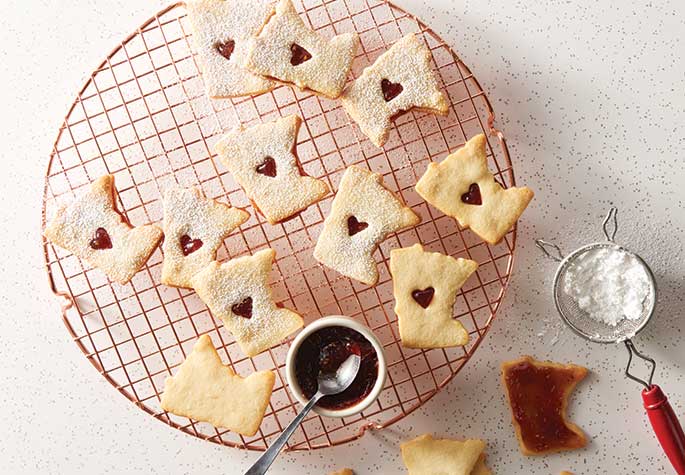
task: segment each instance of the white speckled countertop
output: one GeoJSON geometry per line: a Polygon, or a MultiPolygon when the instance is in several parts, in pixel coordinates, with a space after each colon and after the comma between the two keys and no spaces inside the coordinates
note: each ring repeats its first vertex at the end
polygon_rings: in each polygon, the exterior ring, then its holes
{"type": "MultiPolygon", "coordinates": [[[[270,474],[319,474],[348,465],[359,473],[404,474],[397,441],[430,431],[443,436],[487,438],[488,461],[496,474],[558,474],[562,469],[585,475],[673,473],[650,432],[641,406],[640,387],[622,376],[626,355],[624,348],[589,344],[561,327],[549,293],[555,264],[543,258],[532,243],[536,236],[554,240],[568,250],[601,236],[600,222],[610,203],[620,207],[618,241],[641,254],[652,265],[661,292],[656,317],[635,343],[659,362],[655,379],[668,392],[676,412],[685,418],[685,324],[683,312],[685,289],[685,188],[685,63],[682,59],[685,3],[677,1],[574,2],[521,0],[508,2],[403,0],[399,3],[434,27],[459,53],[484,85],[499,116],[498,124],[508,138],[519,181],[537,190],[535,200],[522,219],[515,277],[494,326],[474,358],[443,392],[398,425],[343,447],[280,457],[270,474]],[[570,410],[573,418],[588,434],[592,442],[584,450],[532,459],[520,455],[499,379],[500,362],[523,354],[586,365],[592,372],[576,391],[570,410]]],[[[69,337],[59,317],[58,303],[48,290],[40,244],[40,212],[44,172],[56,131],[77,90],[106,52],[166,2],[123,0],[72,2],[6,0],[0,7],[2,89],[1,144],[5,169],[1,175],[3,252],[1,304],[6,314],[0,319],[0,422],[4,433],[0,447],[0,473],[81,473],[240,474],[258,454],[218,446],[190,437],[153,419],[118,394],[88,363],[69,337]]]]}

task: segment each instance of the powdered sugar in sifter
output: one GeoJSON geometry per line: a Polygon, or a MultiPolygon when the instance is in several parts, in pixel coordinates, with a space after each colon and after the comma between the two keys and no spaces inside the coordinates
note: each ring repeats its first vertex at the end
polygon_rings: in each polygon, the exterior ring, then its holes
{"type": "MultiPolygon", "coordinates": [[[[653,315],[656,303],[656,286],[653,272],[641,257],[613,242],[618,228],[617,209],[612,206],[603,223],[603,230],[607,241],[592,243],[581,247],[565,257],[557,245],[539,239],[535,242],[547,256],[560,263],[554,278],[554,298],[557,309],[563,320],[575,333],[588,340],[600,343],[624,343],[629,353],[625,376],[645,386],[642,392],[643,402],[654,431],[665,452],[679,475],[685,475],[685,434],[666,396],[659,386],[651,383],[657,362],[637,350],[631,339],[646,326],[653,315]],[[616,281],[627,287],[638,281],[643,287],[643,292],[637,307],[633,301],[631,306],[640,310],[630,315],[624,314],[620,320],[606,319],[601,313],[607,311],[606,300],[615,299],[610,303],[617,303],[615,292],[603,292],[602,286],[616,281]],[[573,284],[572,280],[582,276],[578,269],[607,269],[611,267],[610,262],[630,262],[630,270],[638,275],[632,280],[625,275],[608,275],[595,280],[591,276],[582,283],[588,295],[582,295],[573,291],[580,286],[573,284]],[[631,364],[634,357],[642,359],[652,367],[647,382],[630,372],[631,364]],[[586,263],[594,264],[594,268],[586,263]]],[[[634,292],[627,297],[634,298],[634,292]]]]}

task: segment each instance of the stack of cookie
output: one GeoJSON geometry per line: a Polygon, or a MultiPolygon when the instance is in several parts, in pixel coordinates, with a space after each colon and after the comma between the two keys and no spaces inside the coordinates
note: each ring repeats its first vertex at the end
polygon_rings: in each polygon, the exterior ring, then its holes
{"type": "MultiPolygon", "coordinates": [[[[193,29],[193,44],[201,64],[208,94],[212,97],[232,97],[265,93],[281,82],[333,99],[340,98],[343,108],[377,147],[386,143],[393,117],[414,108],[446,115],[449,105],[432,71],[430,50],[415,34],[407,35],[385,52],[354,81],[344,87],[359,43],[358,34],[346,33],[327,39],[307,26],[287,0],[187,0],[188,17],[193,29]]],[[[113,176],[107,175],[92,183],[89,191],[58,212],[43,233],[51,241],[105,272],[112,280],[125,285],[145,263],[164,236],[161,281],[164,285],[194,289],[216,318],[220,319],[246,355],[252,357],[280,343],[304,325],[302,317],[295,311],[277,306],[267,282],[276,251],[267,249],[223,263],[216,262],[217,250],[226,237],[249,219],[249,212],[206,197],[197,189],[173,187],[165,191],[163,224],[132,227],[116,207],[113,176]]],[[[297,135],[303,119],[294,115],[228,133],[215,145],[218,157],[245,192],[255,210],[275,226],[325,198],[331,191],[327,181],[304,175],[296,154],[297,135]]],[[[312,254],[319,262],[345,276],[375,286],[379,275],[373,252],[389,234],[418,224],[421,218],[383,185],[382,175],[351,165],[344,173],[312,254]]],[[[390,268],[402,343],[409,348],[432,348],[465,345],[470,335],[451,314],[459,289],[477,268],[477,262],[425,251],[420,244],[391,251],[390,268]]],[[[421,197],[490,243],[498,243],[513,225],[534,195],[528,188],[503,188],[486,168],[486,138],[479,134],[439,164],[432,163],[415,187],[421,197]]],[[[244,379],[222,365],[209,336],[202,336],[175,376],[168,378],[161,402],[163,409],[250,436],[256,434],[268,404],[275,379],[274,372],[258,372],[244,379]]]]}
{"type": "Polygon", "coordinates": [[[223,98],[262,94],[281,84],[293,85],[303,90],[332,99],[340,99],[345,110],[375,145],[380,147],[387,141],[393,117],[414,108],[443,115],[447,114],[449,105],[445,96],[440,90],[430,65],[432,57],[429,49],[416,35],[410,34],[402,38],[383,54],[354,81],[344,88],[359,44],[357,33],[345,33],[328,39],[308,27],[297,13],[291,0],[280,0],[274,7],[273,0],[189,0],[187,4],[188,16],[193,32],[193,43],[201,66],[208,95],[213,98],[223,98]]]}

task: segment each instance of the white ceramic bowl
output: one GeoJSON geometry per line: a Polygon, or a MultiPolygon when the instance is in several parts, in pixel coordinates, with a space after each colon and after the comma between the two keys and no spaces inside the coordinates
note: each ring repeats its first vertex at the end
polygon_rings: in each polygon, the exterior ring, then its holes
{"type": "Polygon", "coordinates": [[[295,357],[303,341],[311,334],[325,327],[341,326],[349,328],[358,332],[366,338],[372,345],[378,357],[378,377],[370,393],[363,399],[354,405],[347,408],[334,410],[316,406],[312,409],[319,415],[338,418],[351,416],[362,411],[372,404],[378,397],[384,386],[387,372],[386,362],[382,346],[371,330],[362,324],[348,317],[342,316],[327,316],[319,319],[308,325],[296,336],[289,349],[286,359],[286,375],[290,391],[303,406],[308,402],[300,387],[295,374],[295,357]]]}

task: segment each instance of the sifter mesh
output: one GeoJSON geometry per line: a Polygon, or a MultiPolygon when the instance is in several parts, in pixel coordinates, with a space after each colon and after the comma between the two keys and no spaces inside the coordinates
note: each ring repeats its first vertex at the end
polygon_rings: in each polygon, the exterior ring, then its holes
{"type": "Polygon", "coordinates": [[[652,315],[656,301],[656,287],[653,274],[648,266],[639,256],[612,242],[602,242],[587,245],[578,249],[566,257],[559,266],[554,281],[554,297],[557,308],[564,321],[579,335],[594,342],[605,343],[613,343],[625,341],[636,335],[647,323],[652,315]],[[564,289],[568,276],[568,271],[572,264],[587,253],[600,248],[604,248],[616,252],[622,252],[627,253],[636,258],[643,267],[649,279],[650,290],[643,304],[642,313],[638,319],[623,319],[615,327],[591,318],[585,310],[580,309],[576,300],[566,293],[564,289]]]}

